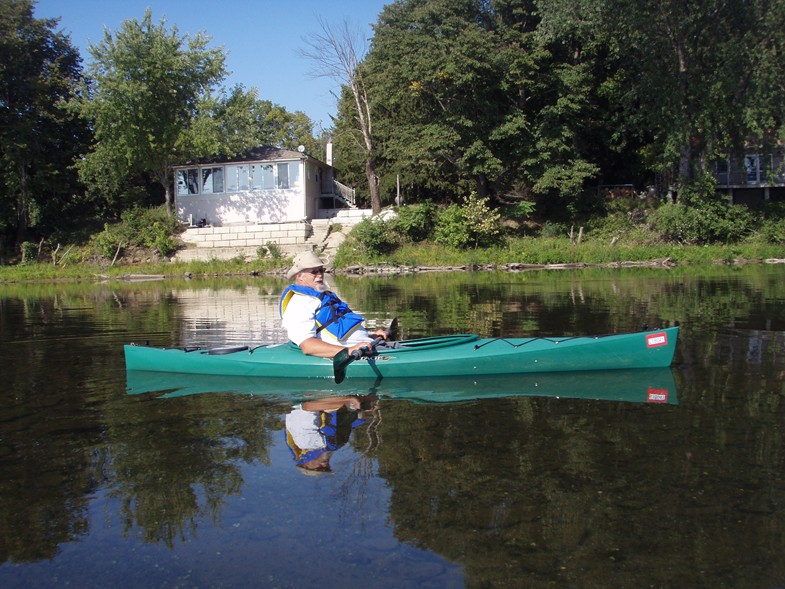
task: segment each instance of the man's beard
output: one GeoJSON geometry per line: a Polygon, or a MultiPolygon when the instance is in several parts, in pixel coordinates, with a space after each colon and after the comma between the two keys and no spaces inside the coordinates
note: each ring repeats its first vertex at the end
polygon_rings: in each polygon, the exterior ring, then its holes
{"type": "Polygon", "coordinates": [[[321,293],[329,290],[329,286],[326,283],[322,282],[321,284],[317,284],[314,288],[316,291],[321,293]]]}

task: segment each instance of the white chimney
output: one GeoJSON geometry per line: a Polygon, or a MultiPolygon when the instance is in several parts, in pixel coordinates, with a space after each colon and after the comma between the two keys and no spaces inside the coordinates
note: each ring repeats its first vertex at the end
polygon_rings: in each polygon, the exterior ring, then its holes
{"type": "Polygon", "coordinates": [[[333,165],[333,146],[332,141],[328,141],[327,145],[326,146],[326,163],[331,166],[333,165]]]}

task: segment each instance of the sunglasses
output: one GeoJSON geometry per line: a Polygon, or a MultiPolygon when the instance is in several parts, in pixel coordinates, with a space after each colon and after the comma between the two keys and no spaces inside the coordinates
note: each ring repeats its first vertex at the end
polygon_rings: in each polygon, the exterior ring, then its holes
{"type": "Polygon", "coordinates": [[[316,268],[304,269],[302,272],[314,275],[319,274],[324,274],[326,270],[322,267],[318,267],[320,268],[316,268]]]}

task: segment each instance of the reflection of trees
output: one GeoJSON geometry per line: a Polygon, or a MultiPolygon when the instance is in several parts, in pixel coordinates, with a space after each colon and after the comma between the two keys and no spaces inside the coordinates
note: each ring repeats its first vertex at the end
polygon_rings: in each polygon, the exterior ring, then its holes
{"type": "Polygon", "coordinates": [[[4,405],[0,411],[0,422],[15,421],[16,429],[13,435],[0,440],[0,462],[3,466],[0,481],[0,561],[31,562],[55,557],[60,544],[77,540],[89,532],[87,514],[90,494],[95,487],[94,466],[91,460],[89,449],[98,436],[98,431],[91,428],[90,424],[79,420],[63,421],[53,428],[52,424],[18,416],[18,407],[4,405]],[[78,428],[69,433],[58,431],[58,427],[78,428]]]}
{"type": "Polygon", "coordinates": [[[404,402],[384,404],[383,443],[378,452],[379,472],[393,489],[389,516],[399,539],[433,551],[466,567],[468,586],[550,586],[560,577],[564,586],[603,587],[661,586],[723,586],[746,587],[774,586],[784,570],[785,485],[770,485],[772,477],[782,481],[781,469],[785,448],[785,436],[777,425],[785,416],[783,391],[774,405],[770,398],[763,411],[747,408],[749,387],[731,402],[724,398],[714,407],[671,407],[555,399],[509,399],[473,405],[412,406],[404,402]]]}
{"type": "Polygon", "coordinates": [[[27,298],[21,299],[0,298],[0,352],[3,367],[0,391],[0,466],[0,559],[25,562],[54,557],[59,544],[75,540],[89,532],[86,514],[90,496],[102,478],[98,466],[104,453],[101,441],[103,425],[97,399],[103,395],[101,374],[106,372],[108,355],[90,335],[100,330],[99,321],[88,321],[81,310],[92,306],[99,297],[61,296],[46,299],[27,298]]]}
{"type": "Polygon", "coordinates": [[[240,494],[243,482],[240,465],[256,461],[268,463],[273,431],[283,428],[278,415],[280,408],[266,406],[263,398],[253,399],[228,394],[163,400],[143,399],[109,417],[113,425],[109,435],[113,457],[112,467],[117,483],[112,495],[120,499],[126,534],[135,529],[144,542],[161,542],[170,548],[178,538],[182,541],[195,535],[199,521],[209,518],[214,525],[220,523],[220,512],[226,497],[240,494]]]}
{"type": "Polygon", "coordinates": [[[3,381],[0,393],[0,546],[1,561],[29,562],[54,557],[60,545],[90,533],[87,512],[93,493],[114,476],[118,482],[113,494],[121,500],[128,528],[138,527],[144,539],[169,542],[192,532],[200,517],[216,517],[224,495],[237,492],[241,483],[238,464],[255,460],[267,461],[270,431],[279,426],[273,416],[279,410],[266,407],[262,401],[212,395],[189,402],[188,412],[171,419],[171,407],[179,402],[126,397],[121,344],[128,341],[127,333],[178,334],[176,305],[158,285],[141,285],[138,290],[84,285],[50,286],[32,289],[29,297],[13,298],[0,296],[0,351],[3,361],[3,381]]]}

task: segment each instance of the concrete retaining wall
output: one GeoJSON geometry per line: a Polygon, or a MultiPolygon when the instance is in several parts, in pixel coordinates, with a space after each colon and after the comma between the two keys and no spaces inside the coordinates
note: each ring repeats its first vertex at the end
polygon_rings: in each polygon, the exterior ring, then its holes
{"type": "MultiPolygon", "coordinates": [[[[329,219],[283,223],[255,224],[237,224],[221,226],[195,227],[189,228],[180,236],[187,248],[179,250],[173,258],[178,261],[221,259],[230,259],[241,256],[248,260],[257,258],[258,247],[272,243],[276,244],[285,255],[291,256],[299,252],[310,249],[320,251],[324,249],[330,225],[339,223],[344,234],[349,232],[353,226],[372,213],[368,210],[343,211],[329,219]]],[[[337,247],[330,240],[332,248],[337,247]]]]}

